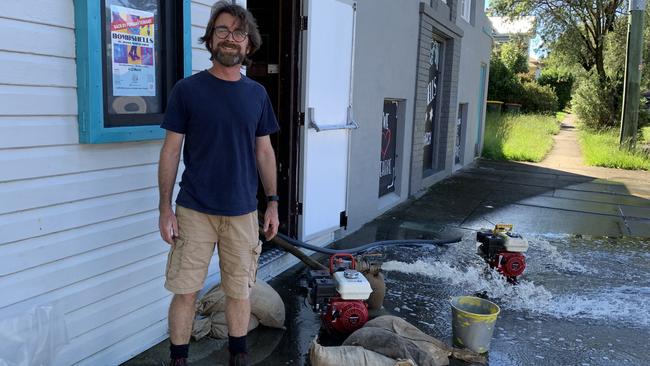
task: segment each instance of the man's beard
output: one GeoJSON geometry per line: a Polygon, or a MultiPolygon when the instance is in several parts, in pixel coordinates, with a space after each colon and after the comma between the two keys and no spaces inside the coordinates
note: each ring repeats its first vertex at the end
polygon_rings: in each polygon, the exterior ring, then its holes
{"type": "Polygon", "coordinates": [[[229,67],[241,64],[246,56],[241,52],[241,48],[235,44],[230,43],[222,42],[213,50],[213,59],[217,60],[220,64],[226,67],[229,67]],[[235,53],[225,52],[221,47],[224,46],[235,46],[236,48],[229,49],[229,51],[235,51],[235,53]]]}

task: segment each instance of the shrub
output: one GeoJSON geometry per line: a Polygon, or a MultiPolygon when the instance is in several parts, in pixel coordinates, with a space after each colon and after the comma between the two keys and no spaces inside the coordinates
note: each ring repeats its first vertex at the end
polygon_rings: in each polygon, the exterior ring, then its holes
{"type": "Polygon", "coordinates": [[[528,59],[526,54],[522,48],[521,45],[516,42],[509,42],[502,45],[500,49],[500,59],[510,71],[514,74],[524,73],[528,72],[528,59]]]}
{"type": "Polygon", "coordinates": [[[516,91],[517,85],[518,83],[515,76],[505,65],[499,58],[493,55],[490,62],[490,68],[488,86],[488,100],[495,100],[499,101],[510,102],[511,97],[516,91]]]}
{"type": "Polygon", "coordinates": [[[558,110],[558,100],[556,94],[550,86],[542,86],[535,82],[523,83],[523,90],[522,107],[525,112],[529,112],[552,113],[558,110]]]}
{"type": "Polygon", "coordinates": [[[620,98],[622,91],[616,90],[620,87],[615,83],[610,81],[599,82],[596,75],[593,74],[579,81],[572,102],[572,108],[585,126],[591,129],[597,130],[614,127],[619,124],[620,112],[620,98]]]}
{"type": "Polygon", "coordinates": [[[568,71],[559,70],[558,68],[543,69],[540,78],[536,81],[541,85],[547,85],[551,87],[557,96],[558,106],[558,110],[563,110],[571,100],[571,92],[576,78],[568,71]]]}

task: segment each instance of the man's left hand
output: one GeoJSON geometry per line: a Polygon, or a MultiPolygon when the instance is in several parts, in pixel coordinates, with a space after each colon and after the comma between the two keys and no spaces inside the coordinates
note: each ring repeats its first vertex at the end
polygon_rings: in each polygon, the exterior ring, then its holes
{"type": "Polygon", "coordinates": [[[279,225],[278,212],[278,202],[269,202],[264,216],[264,223],[263,230],[265,234],[265,239],[268,241],[274,238],[277,234],[279,225]]]}

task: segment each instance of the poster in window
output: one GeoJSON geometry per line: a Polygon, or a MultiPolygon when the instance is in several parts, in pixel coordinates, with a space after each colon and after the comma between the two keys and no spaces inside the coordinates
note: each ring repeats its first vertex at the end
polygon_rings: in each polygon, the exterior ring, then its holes
{"type": "Polygon", "coordinates": [[[156,96],[155,46],[154,42],[155,36],[155,21],[154,13],[115,5],[111,5],[111,20],[110,33],[111,37],[113,93],[114,96],[156,96]]]}
{"type": "Polygon", "coordinates": [[[395,191],[395,170],[396,148],[397,113],[399,102],[394,100],[385,100],[384,105],[382,123],[382,130],[380,158],[379,194],[379,197],[395,191]]]}
{"type": "Polygon", "coordinates": [[[427,103],[425,116],[424,133],[422,137],[423,147],[423,169],[425,172],[433,168],[433,157],[434,125],[436,122],[436,108],[439,85],[439,67],[441,46],[440,42],[433,40],[430,45],[428,78],[427,91],[427,103]]]}

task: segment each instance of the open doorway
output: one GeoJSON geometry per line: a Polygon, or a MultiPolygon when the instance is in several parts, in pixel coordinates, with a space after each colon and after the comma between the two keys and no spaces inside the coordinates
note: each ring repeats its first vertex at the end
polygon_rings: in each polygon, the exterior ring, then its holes
{"type": "MultiPolygon", "coordinates": [[[[272,142],[276,153],[278,169],[278,193],[281,197],[279,208],[280,231],[295,238],[297,234],[298,217],[301,209],[298,205],[298,201],[300,134],[300,95],[299,82],[300,32],[299,25],[301,0],[247,0],[247,8],[256,18],[262,39],[262,45],[253,57],[253,65],[247,69],[247,75],[264,86],[270,98],[280,126],[280,132],[272,136],[272,142]]],[[[264,210],[266,205],[265,195],[261,183],[258,192],[259,209],[264,210]]]]}

